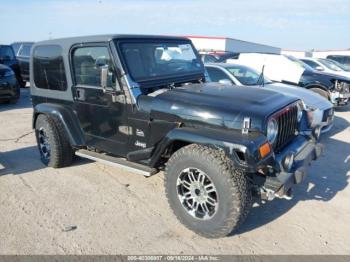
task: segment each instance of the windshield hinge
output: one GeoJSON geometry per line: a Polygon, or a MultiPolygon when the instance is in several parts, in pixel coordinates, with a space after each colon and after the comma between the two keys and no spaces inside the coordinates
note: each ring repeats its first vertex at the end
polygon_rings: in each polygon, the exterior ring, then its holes
{"type": "Polygon", "coordinates": [[[251,119],[249,117],[245,117],[243,121],[242,134],[248,134],[248,132],[251,126],[251,119]]]}

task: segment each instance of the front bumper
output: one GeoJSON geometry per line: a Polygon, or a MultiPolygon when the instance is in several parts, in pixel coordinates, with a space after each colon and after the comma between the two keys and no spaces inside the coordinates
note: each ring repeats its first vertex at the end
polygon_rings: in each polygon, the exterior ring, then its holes
{"type": "MultiPolygon", "coordinates": [[[[313,129],[317,127],[321,127],[321,133],[325,133],[329,131],[332,127],[333,125],[334,115],[334,111],[333,106],[329,107],[326,107],[322,109],[317,109],[312,111],[306,112],[306,114],[310,114],[312,116],[305,118],[303,119],[305,119],[301,124],[300,130],[302,130],[302,134],[306,135],[310,135],[311,134],[313,129]],[[312,119],[307,121],[307,119],[311,119],[310,118],[312,119]]],[[[330,105],[332,104],[328,103],[326,103],[330,105]]]]}
{"type": "Polygon", "coordinates": [[[275,166],[265,178],[263,184],[260,188],[262,198],[266,199],[271,200],[275,197],[282,197],[287,194],[293,185],[301,183],[307,175],[307,168],[313,160],[316,160],[322,154],[323,150],[323,145],[317,142],[313,139],[307,140],[305,137],[299,136],[292,144],[288,146],[279,154],[275,156],[275,166]],[[290,170],[286,170],[283,163],[284,163],[286,157],[292,153],[294,154],[294,159],[293,164],[290,170]]]}
{"type": "Polygon", "coordinates": [[[8,100],[13,98],[17,98],[19,95],[19,87],[15,78],[13,78],[7,77],[9,78],[4,78],[0,79],[0,101],[4,100],[8,100]]]}

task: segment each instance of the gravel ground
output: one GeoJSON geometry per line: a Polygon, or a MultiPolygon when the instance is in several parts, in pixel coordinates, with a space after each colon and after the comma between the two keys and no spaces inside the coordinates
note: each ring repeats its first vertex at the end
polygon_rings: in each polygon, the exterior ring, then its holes
{"type": "Polygon", "coordinates": [[[40,161],[31,124],[32,111],[28,89],[22,91],[22,97],[17,105],[0,105],[0,254],[203,254],[350,254],[350,188],[348,184],[350,173],[350,106],[337,110],[334,129],[322,139],[326,147],[325,155],[311,166],[308,177],[305,182],[294,190],[295,196],[291,201],[278,199],[271,202],[255,204],[246,222],[237,234],[221,239],[210,240],[200,237],[183,227],[175,218],[168,206],[163,189],[163,173],[147,178],[86,160],[78,159],[73,166],[61,169],[46,168],[40,161]],[[77,228],[67,231],[71,225],[77,228]]]}

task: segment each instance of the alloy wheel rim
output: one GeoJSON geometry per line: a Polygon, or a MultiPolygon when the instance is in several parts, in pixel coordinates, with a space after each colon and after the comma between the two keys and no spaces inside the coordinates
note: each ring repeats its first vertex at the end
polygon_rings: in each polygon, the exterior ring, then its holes
{"type": "Polygon", "coordinates": [[[42,128],[40,128],[38,132],[38,137],[40,152],[42,156],[45,160],[50,160],[50,150],[51,150],[50,146],[49,139],[44,129],[42,128]]]}
{"type": "Polygon", "coordinates": [[[212,218],[216,213],[218,208],[219,200],[216,188],[214,184],[207,174],[201,170],[196,168],[189,167],[181,171],[177,179],[177,192],[179,200],[181,204],[188,214],[197,219],[203,220],[207,220],[212,218]]]}

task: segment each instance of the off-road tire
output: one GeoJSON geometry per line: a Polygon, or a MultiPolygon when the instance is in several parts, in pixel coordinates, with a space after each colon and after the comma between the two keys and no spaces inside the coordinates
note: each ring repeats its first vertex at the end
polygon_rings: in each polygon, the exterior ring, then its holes
{"type": "Polygon", "coordinates": [[[166,194],[169,204],[175,215],[181,223],[191,230],[202,236],[209,238],[218,238],[226,236],[238,229],[240,225],[244,222],[248,214],[252,204],[252,194],[249,182],[245,174],[241,171],[234,167],[232,160],[227,157],[223,151],[195,144],[191,144],[178,150],[174,153],[166,164],[164,181],[166,194]],[[182,205],[178,197],[176,181],[181,171],[189,167],[193,167],[202,170],[212,181],[216,187],[219,198],[219,202],[217,211],[213,217],[208,220],[201,220],[194,217],[189,214],[182,205]]]}
{"type": "Polygon", "coordinates": [[[311,88],[310,90],[320,95],[325,98],[325,99],[330,100],[329,95],[328,93],[320,88],[311,88]]]}
{"type": "Polygon", "coordinates": [[[61,123],[57,120],[44,114],[40,114],[36,119],[35,128],[35,132],[39,151],[41,155],[41,159],[44,164],[51,167],[55,168],[59,168],[64,167],[70,165],[73,159],[73,150],[70,144],[65,130],[61,123]],[[49,142],[50,146],[50,160],[44,158],[41,152],[39,144],[39,140],[38,135],[41,128],[45,131],[48,137],[49,142]]]}

